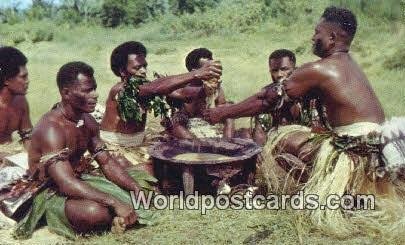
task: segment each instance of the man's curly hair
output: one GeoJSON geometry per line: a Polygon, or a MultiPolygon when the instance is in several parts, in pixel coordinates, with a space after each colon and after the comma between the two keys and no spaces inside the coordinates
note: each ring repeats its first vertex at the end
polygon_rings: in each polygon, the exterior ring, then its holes
{"type": "Polygon", "coordinates": [[[185,64],[188,71],[192,71],[191,70],[200,68],[199,60],[202,58],[212,59],[212,52],[209,50],[205,48],[198,48],[193,50],[187,55],[187,56],[185,60],[185,64]]]}
{"type": "Polygon", "coordinates": [[[126,69],[128,61],[128,55],[132,54],[139,55],[144,55],[146,58],[147,52],[146,48],[142,43],[134,41],[129,41],[124,43],[123,43],[116,47],[113,51],[111,55],[110,61],[111,69],[115,75],[120,77],[121,76],[120,72],[126,69]]]}
{"type": "Polygon", "coordinates": [[[354,38],[357,28],[357,20],[355,15],[349,10],[345,8],[341,8],[333,6],[330,6],[325,9],[323,15],[322,13],[322,17],[327,21],[333,23],[338,24],[340,28],[346,32],[351,40],[354,38]]]}

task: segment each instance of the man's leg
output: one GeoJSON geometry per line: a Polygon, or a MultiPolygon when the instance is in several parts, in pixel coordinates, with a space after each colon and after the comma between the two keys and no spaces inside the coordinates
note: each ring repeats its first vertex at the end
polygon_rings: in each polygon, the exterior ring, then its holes
{"type": "Polygon", "coordinates": [[[111,225],[113,217],[112,216],[110,210],[106,207],[96,202],[89,200],[80,200],[68,199],[65,204],[65,213],[68,220],[72,226],[75,231],[79,233],[87,233],[91,232],[104,231],[109,229],[111,225]]]}
{"type": "Polygon", "coordinates": [[[297,132],[288,135],[278,143],[273,153],[278,164],[287,172],[291,172],[292,176],[296,179],[302,181],[306,181],[308,175],[308,171],[312,164],[315,155],[318,148],[310,140],[311,136],[311,132],[297,132]]]}

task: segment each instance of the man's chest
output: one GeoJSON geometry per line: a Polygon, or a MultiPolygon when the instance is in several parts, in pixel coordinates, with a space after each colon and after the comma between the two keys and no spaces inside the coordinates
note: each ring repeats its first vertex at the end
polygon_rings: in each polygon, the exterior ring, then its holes
{"type": "Polygon", "coordinates": [[[79,154],[83,154],[88,149],[91,144],[91,135],[89,130],[84,126],[83,125],[78,127],[77,124],[75,125],[69,125],[65,127],[66,131],[66,147],[70,149],[73,153],[79,154]]]}
{"type": "Polygon", "coordinates": [[[0,133],[11,133],[16,130],[18,129],[22,115],[22,111],[12,106],[9,106],[5,108],[0,107],[0,119],[1,117],[0,124],[0,133]]]}

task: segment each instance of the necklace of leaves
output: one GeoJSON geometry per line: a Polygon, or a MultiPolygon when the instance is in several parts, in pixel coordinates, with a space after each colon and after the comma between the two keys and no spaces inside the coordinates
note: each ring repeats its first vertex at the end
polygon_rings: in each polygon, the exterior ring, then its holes
{"type": "Polygon", "coordinates": [[[165,96],[160,96],[158,95],[147,98],[139,98],[139,86],[150,81],[145,78],[136,76],[132,76],[134,77],[129,78],[125,85],[123,90],[119,93],[118,98],[118,107],[121,119],[126,122],[129,121],[142,122],[143,108],[145,108],[148,112],[153,111],[154,117],[160,116],[163,118],[168,118],[168,114],[169,108],[165,100],[165,96]]]}

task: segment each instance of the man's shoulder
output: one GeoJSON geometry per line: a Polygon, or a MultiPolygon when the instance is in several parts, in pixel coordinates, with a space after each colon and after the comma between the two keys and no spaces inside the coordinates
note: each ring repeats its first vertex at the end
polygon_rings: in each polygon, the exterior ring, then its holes
{"type": "Polygon", "coordinates": [[[124,89],[124,84],[123,82],[119,82],[115,84],[110,90],[110,95],[114,96],[124,89]]]}
{"type": "Polygon", "coordinates": [[[65,127],[56,119],[54,110],[51,110],[44,115],[35,126],[33,130],[32,136],[32,140],[34,141],[38,140],[40,142],[44,142],[65,141],[65,133],[66,127],[65,127]]]}
{"type": "Polygon", "coordinates": [[[324,82],[328,80],[330,80],[330,76],[334,74],[333,70],[336,70],[336,68],[329,60],[325,59],[319,59],[319,60],[311,62],[306,63],[301,66],[293,73],[302,75],[302,79],[303,78],[307,79],[310,78],[319,82],[324,82]]]}
{"type": "Polygon", "coordinates": [[[109,103],[107,102],[115,101],[117,97],[117,96],[124,88],[124,84],[123,82],[119,82],[117,83],[110,89],[108,97],[106,102],[109,103]]]}
{"type": "Polygon", "coordinates": [[[59,123],[56,119],[55,111],[54,110],[50,110],[52,111],[49,111],[43,115],[35,126],[34,131],[39,132],[45,132],[49,130],[55,130],[60,131],[58,130],[63,130],[63,125],[61,125],[60,121],[59,123]]]}

